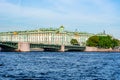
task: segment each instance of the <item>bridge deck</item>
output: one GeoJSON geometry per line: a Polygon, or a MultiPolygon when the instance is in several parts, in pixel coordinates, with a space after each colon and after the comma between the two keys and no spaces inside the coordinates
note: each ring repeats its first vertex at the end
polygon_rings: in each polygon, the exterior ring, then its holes
{"type": "MultiPolygon", "coordinates": [[[[48,50],[55,50],[59,51],[61,49],[61,45],[50,44],[46,44],[34,43],[30,43],[30,47],[31,49],[34,48],[40,48],[48,50]]],[[[84,51],[85,49],[85,47],[83,46],[67,45],[64,46],[66,52],[67,51],[84,51]]],[[[0,45],[10,47],[16,49],[18,49],[18,42],[0,42],[0,45]]]]}

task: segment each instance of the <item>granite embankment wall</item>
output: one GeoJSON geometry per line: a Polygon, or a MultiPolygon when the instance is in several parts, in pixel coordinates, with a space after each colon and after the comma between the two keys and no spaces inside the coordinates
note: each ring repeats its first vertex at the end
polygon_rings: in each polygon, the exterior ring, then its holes
{"type": "Polygon", "coordinates": [[[94,47],[89,47],[87,46],[85,50],[87,52],[120,52],[120,50],[113,50],[112,48],[106,49],[94,47]]]}

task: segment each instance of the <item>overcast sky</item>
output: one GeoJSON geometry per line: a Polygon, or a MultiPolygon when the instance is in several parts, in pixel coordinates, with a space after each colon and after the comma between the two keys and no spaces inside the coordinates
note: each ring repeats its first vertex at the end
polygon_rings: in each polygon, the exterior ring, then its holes
{"type": "Polygon", "coordinates": [[[105,32],[112,35],[120,39],[120,0],[0,0],[0,32],[3,31],[8,31],[23,30],[27,30],[34,29],[54,27],[56,28],[62,25],[64,26],[66,30],[70,30],[75,31],[76,29],[79,31],[93,33],[98,33],[103,32],[103,30],[107,31],[105,32]]]}

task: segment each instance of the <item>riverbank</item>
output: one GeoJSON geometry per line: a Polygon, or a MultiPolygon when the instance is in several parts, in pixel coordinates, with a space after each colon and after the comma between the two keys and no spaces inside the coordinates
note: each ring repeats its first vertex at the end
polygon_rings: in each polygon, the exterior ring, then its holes
{"type": "Polygon", "coordinates": [[[94,47],[89,47],[87,46],[85,50],[85,52],[120,52],[120,50],[116,49],[109,48],[109,49],[100,48],[94,47]]]}

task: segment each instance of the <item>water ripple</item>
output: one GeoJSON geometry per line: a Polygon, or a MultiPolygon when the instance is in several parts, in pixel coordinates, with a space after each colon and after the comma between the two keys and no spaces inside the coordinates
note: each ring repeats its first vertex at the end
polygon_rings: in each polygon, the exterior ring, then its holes
{"type": "Polygon", "coordinates": [[[119,80],[120,78],[120,53],[95,53],[89,52],[91,53],[81,52],[67,52],[63,53],[51,52],[30,52],[18,53],[12,52],[4,53],[6,52],[1,52],[0,55],[0,80],[21,80],[25,79],[36,80],[119,80]]]}

